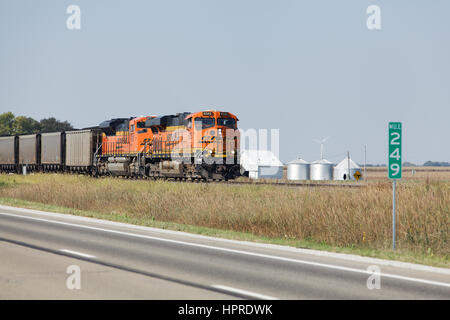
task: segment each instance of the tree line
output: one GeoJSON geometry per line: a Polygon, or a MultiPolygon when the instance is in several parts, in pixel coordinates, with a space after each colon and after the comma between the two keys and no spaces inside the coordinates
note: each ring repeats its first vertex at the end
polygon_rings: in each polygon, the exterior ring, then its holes
{"type": "MultiPolygon", "coordinates": [[[[450,162],[444,162],[430,161],[426,161],[423,165],[411,163],[412,162],[403,162],[403,167],[410,167],[423,166],[440,167],[438,166],[444,167],[448,167],[450,166],[450,162]]],[[[366,167],[387,167],[387,165],[385,164],[366,164],[366,167]]],[[[364,166],[362,164],[358,164],[362,167],[364,166]]]]}
{"type": "MultiPolygon", "coordinates": [[[[448,162],[444,162],[430,161],[426,161],[422,166],[434,166],[432,167],[439,166],[446,166],[444,167],[450,166],[450,163],[448,162]]],[[[404,162],[403,165],[404,167],[408,167],[421,166],[416,164],[409,162],[404,162]]]]}
{"type": "Polygon", "coordinates": [[[450,166],[450,162],[438,162],[432,161],[428,161],[424,163],[423,166],[450,166]]]}
{"type": "Polygon", "coordinates": [[[29,134],[51,132],[57,132],[67,130],[74,130],[73,126],[67,121],[59,121],[53,117],[41,119],[42,120],[38,121],[30,117],[22,116],[16,116],[11,112],[7,112],[0,114],[0,136],[16,135],[29,134]]]}

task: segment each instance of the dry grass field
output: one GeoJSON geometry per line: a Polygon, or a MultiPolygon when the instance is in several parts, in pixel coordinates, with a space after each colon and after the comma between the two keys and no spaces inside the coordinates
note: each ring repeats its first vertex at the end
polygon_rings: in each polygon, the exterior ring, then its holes
{"type": "MultiPolygon", "coordinates": [[[[361,188],[348,188],[302,187],[298,188],[263,185],[238,185],[204,184],[107,178],[97,179],[85,176],[53,174],[38,174],[25,176],[13,175],[0,175],[0,198],[25,200],[44,204],[129,218],[142,224],[148,224],[152,221],[159,221],[242,232],[270,238],[301,239],[335,247],[354,247],[387,250],[391,249],[392,229],[392,184],[386,177],[386,171],[368,169],[365,182],[345,182],[366,185],[361,188]]],[[[397,185],[397,245],[400,250],[418,254],[439,255],[447,261],[450,254],[449,236],[450,218],[450,170],[421,171],[416,168],[415,174],[405,171],[402,179],[397,185]]]]}
{"type": "MultiPolygon", "coordinates": [[[[404,167],[402,171],[402,180],[421,182],[428,180],[450,181],[450,167],[404,167]]],[[[367,181],[386,180],[387,174],[387,168],[373,167],[369,167],[371,168],[366,168],[367,181]]]]}

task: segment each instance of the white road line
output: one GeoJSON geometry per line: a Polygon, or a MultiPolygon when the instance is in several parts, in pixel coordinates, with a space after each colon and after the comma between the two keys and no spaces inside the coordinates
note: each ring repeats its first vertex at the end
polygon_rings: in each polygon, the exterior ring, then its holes
{"type": "Polygon", "coordinates": [[[268,300],[279,300],[278,298],[270,296],[260,294],[244,290],[238,289],[231,287],[220,285],[212,285],[213,288],[219,289],[227,292],[241,294],[246,296],[253,297],[257,299],[268,300]]]}
{"type": "Polygon", "coordinates": [[[66,249],[60,249],[59,251],[66,253],[70,253],[69,254],[83,257],[88,258],[95,258],[95,256],[83,253],[81,253],[79,252],[66,249]]]}
{"type": "Polygon", "coordinates": [[[0,209],[15,211],[21,214],[25,213],[29,213],[52,218],[58,218],[83,223],[98,223],[103,226],[114,227],[121,227],[130,230],[135,230],[155,233],[165,235],[173,235],[187,237],[193,239],[210,240],[219,243],[242,245],[249,247],[278,250],[276,251],[290,252],[314,256],[334,258],[342,260],[353,261],[361,263],[366,263],[370,265],[386,266],[405,269],[450,275],[450,269],[417,264],[405,262],[368,257],[351,254],[331,252],[327,251],[292,247],[288,246],[253,242],[220,238],[184,232],[130,224],[120,222],[68,214],[55,213],[29,209],[0,205],[0,209]]]}
{"type": "MultiPolygon", "coordinates": [[[[281,261],[325,268],[342,271],[371,275],[374,273],[366,270],[321,263],[276,256],[239,250],[219,247],[176,240],[162,238],[138,234],[95,227],[57,221],[48,220],[40,218],[31,217],[6,213],[0,213],[0,215],[3,215],[32,220],[80,228],[128,236],[132,237],[152,240],[189,246],[225,252],[251,256],[268,259],[281,261]]],[[[414,282],[450,288],[450,283],[440,282],[416,278],[402,276],[393,274],[381,273],[380,276],[393,279],[414,282]]]]}

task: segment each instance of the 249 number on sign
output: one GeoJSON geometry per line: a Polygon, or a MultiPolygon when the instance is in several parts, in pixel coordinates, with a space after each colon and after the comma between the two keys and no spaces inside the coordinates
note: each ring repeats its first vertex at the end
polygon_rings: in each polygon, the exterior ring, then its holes
{"type": "Polygon", "coordinates": [[[401,179],[402,175],[402,126],[401,122],[389,122],[389,152],[388,171],[388,175],[390,179],[401,179]]]}

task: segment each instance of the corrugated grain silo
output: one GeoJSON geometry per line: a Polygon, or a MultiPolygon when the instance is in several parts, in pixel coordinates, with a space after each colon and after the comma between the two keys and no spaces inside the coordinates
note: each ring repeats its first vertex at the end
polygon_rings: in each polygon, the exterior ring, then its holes
{"type": "Polygon", "coordinates": [[[321,159],[313,162],[310,167],[310,179],[313,180],[332,180],[333,176],[333,163],[325,159],[321,159]]]}
{"type": "Polygon", "coordinates": [[[287,179],[290,180],[310,180],[310,163],[300,158],[297,159],[292,161],[288,163],[287,168],[287,179]]]}

